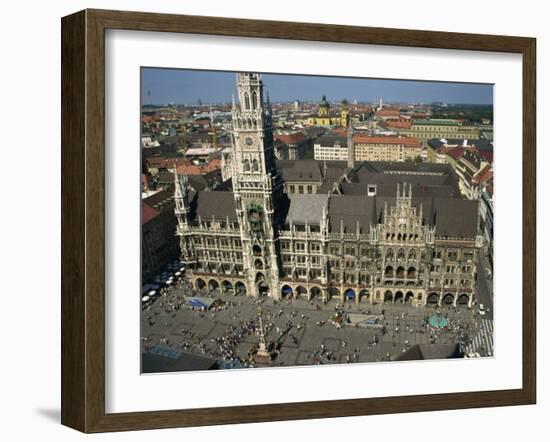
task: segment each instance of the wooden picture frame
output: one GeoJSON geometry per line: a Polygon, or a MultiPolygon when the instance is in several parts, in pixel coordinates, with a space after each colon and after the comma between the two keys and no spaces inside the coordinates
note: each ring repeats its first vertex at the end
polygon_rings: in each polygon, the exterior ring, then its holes
{"type": "Polygon", "coordinates": [[[532,38],[317,24],[99,10],[84,10],[62,19],[62,337],[62,424],[86,432],[99,432],[300,419],[532,404],[536,401],[536,121],[536,40],[532,38]],[[523,55],[523,262],[522,387],[518,389],[291,403],[107,414],[105,409],[105,143],[105,34],[106,29],[114,29],[300,40],[514,53],[523,55]]]}

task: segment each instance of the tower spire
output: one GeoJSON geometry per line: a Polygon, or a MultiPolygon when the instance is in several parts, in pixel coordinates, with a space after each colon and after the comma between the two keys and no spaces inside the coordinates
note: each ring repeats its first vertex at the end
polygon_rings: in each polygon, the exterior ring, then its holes
{"type": "Polygon", "coordinates": [[[175,204],[174,211],[180,225],[185,225],[188,221],[189,208],[188,195],[189,190],[187,177],[184,173],[180,175],[177,172],[177,166],[174,162],[174,200],[175,204]]]}

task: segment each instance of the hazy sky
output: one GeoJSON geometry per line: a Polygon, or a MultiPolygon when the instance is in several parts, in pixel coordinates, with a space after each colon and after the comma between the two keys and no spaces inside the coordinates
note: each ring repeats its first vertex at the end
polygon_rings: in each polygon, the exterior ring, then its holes
{"type": "MultiPolygon", "coordinates": [[[[339,101],[345,98],[349,100],[370,101],[376,100],[380,97],[386,102],[428,103],[438,101],[450,103],[493,104],[493,86],[485,84],[457,83],[417,81],[367,79],[294,75],[263,74],[264,88],[268,91],[272,101],[292,101],[296,99],[303,101],[318,101],[324,93],[329,101],[339,101]]],[[[205,103],[231,102],[231,96],[236,90],[235,73],[229,72],[150,68],[142,68],[141,94],[143,104],[165,104],[172,101],[178,104],[196,104],[198,99],[205,103]]]]}

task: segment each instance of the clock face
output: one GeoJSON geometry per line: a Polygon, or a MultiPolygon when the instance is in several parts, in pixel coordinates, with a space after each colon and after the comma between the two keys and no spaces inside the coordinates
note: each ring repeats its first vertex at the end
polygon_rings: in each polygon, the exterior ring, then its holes
{"type": "Polygon", "coordinates": [[[245,140],[245,144],[249,146],[252,146],[254,143],[254,139],[251,137],[246,137],[245,140]]]}

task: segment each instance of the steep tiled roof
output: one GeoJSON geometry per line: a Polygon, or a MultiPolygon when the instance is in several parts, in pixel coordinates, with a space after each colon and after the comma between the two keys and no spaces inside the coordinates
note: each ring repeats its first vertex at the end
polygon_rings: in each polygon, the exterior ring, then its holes
{"type": "Polygon", "coordinates": [[[278,162],[278,166],[281,168],[283,179],[286,181],[306,181],[317,182],[322,180],[322,174],[319,162],[314,160],[289,161],[284,160],[278,162]]]}
{"type": "Polygon", "coordinates": [[[355,144],[390,144],[403,145],[411,147],[419,147],[420,145],[419,141],[415,138],[409,137],[396,137],[392,136],[382,137],[374,137],[362,134],[357,134],[352,137],[355,144]]]}
{"type": "Polygon", "coordinates": [[[225,220],[227,216],[232,221],[237,220],[235,201],[233,192],[219,191],[198,191],[196,201],[196,216],[200,217],[204,220],[210,220],[213,218],[217,220],[225,220]]]}
{"type": "Polygon", "coordinates": [[[400,113],[399,114],[399,110],[380,110],[375,113],[375,116],[384,117],[398,117],[400,113]]]}
{"type": "Polygon", "coordinates": [[[173,168],[175,163],[177,166],[190,163],[188,162],[190,161],[182,157],[161,157],[151,157],[147,158],[146,162],[149,168],[173,168]]]}
{"type": "Polygon", "coordinates": [[[438,199],[435,199],[435,209],[434,218],[436,229],[436,237],[440,238],[444,237],[455,238],[467,238],[474,239],[477,233],[477,224],[478,200],[458,199],[438,199]]]}
{"type": "Polygon", "coordinates": [[[412,126],[412,121],[411,119],[389,118],[384,121],[385,126],[389,128],[399,128],[410,129],[412,126]]]}
{"type": "Polygon", "coordinates": [[[141,206],[141,224],[144,225],[160,215],[161,212],[156,209],[152,207],[148,204],[142,201],[141,206]]]}
{"type": "Polygon", "coordinates": [[[457,160],[462,157],[462,156],[464,153],[464,148],[459,146],[455,147],[446,149],[446,154],[452,158],[456,160],[457,160]]]}
{"type": "Polygon", "coordinates": [[[493,156],[494,156],[492,151],[479,151],[479,155],[488,162],[491,163],[493,162],[493,156]]]}
{"type": "Polygon", "coordinates": [[[319,225],[323,210],[323,206],[327,211],[328,195],[320,194],[309,195],[301,194],[291,194],[287,196],[290,200],[290,205],[286,219],[286,224],[290,224],[291,220],[295,224],[303,224],[307,221],[310,225],[319,225]]]}
{"type": "Polygon", "coordinates": [[[221,167],[221,159],[214,159],[208,163],[204,165],[196,165],[189,161],[183,164],[178,164],[177,169],[178,174],[194,175],[202,175],[210,172],[221,167]]]}
{"type": "Polygon", "coordinates": [[[346,136],[339,135],[330,133],[331,134],[325,134],[318,138],[315,142],[315,144],[319,144],[323,147],[328,147],[338,145],[342,147],[347,147],[347,140],[346,136]]]}
{"type": "Polygon", "coordinates": [[[163,190],[158,192],[157,192],[152,195],[148,197],[143,199],[143,202],[151,207],[156,208],[161,208],[156,206],[162,206],[166,205],[166,203],[170,204],[173,199],[173,190],[163,190]]]}
{"type": "Polygon", "coordinates": [[[290,134],[278,134],[274,135],[274,139],[278,140],[288,145],[296,145],[301,144],[307,141],[308,140],[304,133],[300,132],[296,133],[290,134]]]}
{"type": "Polygon", "coordinates": [[[375,219],[375,198],[364,195],[334,195],[330,197],[329,206],[329,213],[330,227],[332,232],[340,232],[342,225],[344,229],[344,233],[355,233],[357,230],[357,224],[358,222],[362,233],[366,233],[375,219]]]}
{"type": "Polygon", "coordinates": [[[473,176],[472,180],[477,183],[482,185],[486,183],[493,177],[493,173],[492,168],[490,165],[486,165],[481,169],[473,176]]]}

